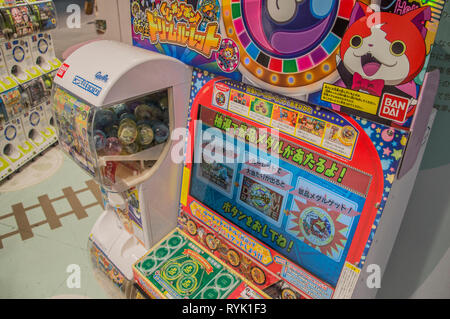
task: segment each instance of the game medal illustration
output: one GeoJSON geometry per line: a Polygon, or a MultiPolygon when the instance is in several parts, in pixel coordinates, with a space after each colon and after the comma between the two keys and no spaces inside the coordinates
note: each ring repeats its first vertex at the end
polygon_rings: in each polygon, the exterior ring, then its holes
{"type": "Polygon", "coordinates": [[[374,233],[401,160],[407,140],[407,133],[370,121],[335,112],[202,71],[194,68],[192,80],[189,135],[186,158],[181,199],[184,216],[179,220],[181,227],[224,261],[273,297],[293,296],[281,288],[276,290],[274,284],[280,282],[303,298],[331,298],[340,278],[344,265],[349,263],[360,269],[363,265],[374,233]],[[242,265],[244,256],[251,259],[267,280],[259,281],[254,269],[255,279],[242,265]],[[217,92],[230,92],[221,107],[215,104],[217,92]],[[213,142],[205,140],[205,132],[215,132],[213,142]],[[205,164],[216,173],[205,174],[205,164]],[[209,155],[209,164],[197,162],[209,155]],[[217,176],[222,176],[219,184],[217,176]]]}
{"type": "Polygon", "coordinates": [[[239,64],[239,49],[232,39],[223,39],[219,48],[216,54],[216,60],[217,64],[222,71],[229,73],[235,71],[239,64]]]}
{"type": "Polygon", "coordinates": [[[262,299],[268,297],[250,286],[236,273],[217,260],[178,230],[174,230],[169,235],[156,245],[133,266],[133,270],[136,282],[150,295],[155,298],[172,299],[222,299],[243,298],[247,299],[254,298],[262,299]]]}

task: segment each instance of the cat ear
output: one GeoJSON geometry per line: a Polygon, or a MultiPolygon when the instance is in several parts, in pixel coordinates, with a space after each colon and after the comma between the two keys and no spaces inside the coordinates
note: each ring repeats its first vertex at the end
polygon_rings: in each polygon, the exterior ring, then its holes
{"type": "Polygon", "coordinates": [[[411,11],[402,16],[403,17],[409,21],[411,21],[418,29],[422,35],[423,38],[427,37],[426,36],[427,30],[425,26],[425,22],[431,19],[431,10],[429,6],[419,8],[411,11]]]}
{"type": "Polygon", "coordinates": [[[353,24],[356,21],[365,16],[368,16],[374,12],[370,7],[365,4],[357,1],[352,11],[349,22],[349,26],[353,24]]]}

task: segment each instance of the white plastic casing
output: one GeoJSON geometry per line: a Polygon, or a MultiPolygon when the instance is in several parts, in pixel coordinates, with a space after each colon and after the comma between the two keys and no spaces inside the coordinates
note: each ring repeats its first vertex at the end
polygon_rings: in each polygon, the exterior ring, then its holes
{"type": "MultiPolygon", "coordinates": [[[[170,129],[186,127],[192,69],[176,59],[167,56],[141,49],[122,43],[106,40],[101,40],[84,45],[69,56],[55,79],[54,83],[94,107],[107,107],[140,96],[164,89],[168,90],[170,129]],[[91,91],[92,86],[97,89],[91,91]]],[[[174,163],[170,154],[175,143],[169,139],[158,160],[145,176],[145,180],[136,181],[133,186],[138,187],[139,203],[141,209],[145,248],[121,226],[120,221],[109,206],[97,221],[92,230],[91,235],[96,244],[107,254],[109,259],[129,278],[131,277],[132,264],[150,248],[176,226],[177,220],[183,163],[174,163]]]]}

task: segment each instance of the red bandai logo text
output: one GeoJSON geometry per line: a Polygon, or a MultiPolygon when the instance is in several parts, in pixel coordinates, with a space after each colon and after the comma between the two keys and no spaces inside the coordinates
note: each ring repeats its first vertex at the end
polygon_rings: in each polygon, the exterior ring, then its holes
{"type": "Polygon", "coordinates": [[[69,65],[64,63],[65,64],[62,64],[57,73],[57,76],[61,78],[63,78],[65,74],[69,67],[69,65]]]}
{"type": "Polygon", "coordinates": [[[406,98],[390,94],[384,94],[379,112],[379,116],[388,119],[398,122],[402,123],[405,121],[410,101],[406,98]]]}

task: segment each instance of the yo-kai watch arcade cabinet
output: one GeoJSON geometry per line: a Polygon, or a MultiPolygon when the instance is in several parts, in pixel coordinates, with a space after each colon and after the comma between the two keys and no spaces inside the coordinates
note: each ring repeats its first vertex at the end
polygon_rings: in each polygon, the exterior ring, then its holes
{"type": "MultiPolygon", "coordinates": [[[[125,44],[111,41],[99,41],[85,45],[73,53],[65,62],[56,76],[53,91],[53,110],[61,148],[90,176],[96,179],[101,187],[105,209],[93,227],[89,239],[89,249],[97,274],[103,273],[107,275],[121,292],[128,296],[132,290],[132,265],[151,247],[176,226],[182,165],[175,164],[170,155],[174,144],[171,140],[171,131],[177,127],[185,127],[189,98],[191,71],[189,67],[174,58],[132,47],[125,44]]],[[[105,288],[112,294],[118,292],[109,283],[105,288]]]]}

